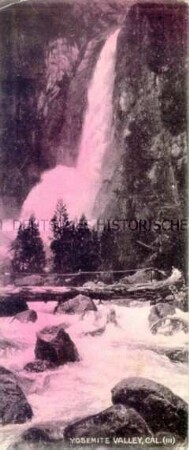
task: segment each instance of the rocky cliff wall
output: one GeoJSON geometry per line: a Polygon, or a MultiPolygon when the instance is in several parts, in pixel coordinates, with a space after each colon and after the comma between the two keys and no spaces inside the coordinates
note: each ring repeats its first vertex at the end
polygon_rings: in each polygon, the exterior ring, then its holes
{"type": "MultiPolygon", "coordinates": [[[[186,218],[187,212],[187,109],[188,19],[188,8],[186,4],[180,3],[151,3],[147,2],[133,5],[126,16],[120,32],[118,40],[116,74],[114,94],[114,124],[115,134],[114,151],[118,157],[110,179],[106,175],[103,180],[96,207],[104,218],[147,220],[149,229],[149,221],[160,221],[167,219],[176,221],[186,218]],[[107,206],[104,213],[102,205],[105,201],[107,206]]],[[[121,247],[124,255],[128,254],[129,261],[133,252],[133,262],[138,263],[141,255],[141,260],[157,261],[157,254],[161,253],[161,262],[180,264],[186,246],[185,235],[175,228],[175,234],[171,230],[153,233],[149,232],[143,227],[141,233],[138,227],[135,233],[125,232],[125,247],[121,236],[121,247]]],[[[105,167],[109,159],[108,154],[104,162],[105,167]]],[[[170,222],[165,225],[170,229],[170,222]]]]}
{"type": "Polygon", "coordinates": [[[88,4],[83,0],[71,2],[45,2],[36,0],[14,5],[0,11],[0,80],[1,98],[0,102],[1,124],[0,147],[1,166],[0,173],[0,201],[1,217],[13,217],[18,215],[24,200],[31,189],[40,179],[41,174],[44,170],[51,169],[58,163],[75,165],[77,159],[78,143],[81,132],[84,113],[86,106],[88,84],[101,48],[108,34],[123,20],[125,8],[122,0],[115,2],[95,1],[88,4]]]}

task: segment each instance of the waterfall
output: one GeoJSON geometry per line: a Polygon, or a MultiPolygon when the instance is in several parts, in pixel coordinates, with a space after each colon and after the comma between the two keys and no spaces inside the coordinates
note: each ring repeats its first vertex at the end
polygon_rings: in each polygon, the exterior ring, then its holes
{"type": "Polygon", "coordinates": [[[43,175],[41,183],[34,187],[24,203],[22,213],[22,218],[28,218],[31,213],[34,213],[37,219],[48,220],[52,217],[58,199],[61,198],[67,206],[68,212],[71,218],[74,219],[85,213],[88,218],[91,219],[93,206],[100,186],[100,178],[103,159],[105,153],[108,149],[112,140],[112,101],[115,73],[115,62],[117,38],[119,30],[116,30],[106,41],[100,53],[88,91],[88,103],[84,121],[79,150],[79,154],[78,163],[76,167],[59,166],[43,175]]]}

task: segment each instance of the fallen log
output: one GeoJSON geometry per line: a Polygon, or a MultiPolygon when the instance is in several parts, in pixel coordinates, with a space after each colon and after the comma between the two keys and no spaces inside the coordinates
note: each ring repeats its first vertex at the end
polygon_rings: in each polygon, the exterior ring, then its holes
{"type": "Polygon", "coordinates": [[[121,282],[112,284],[99,286],[98,284],[92,287],[83,286],[71,287],[59,286],[61,287],[53,286],[29,286],[24,288],[11,286],[5,287],[0,289],[0,303],[11,298],[11,301],[21,299],[27,302],[38,302],[42,301],[47,302],[51,301],[60,302],[64,302],[80,294],[90,297],[91,299],[104,300],[111,300],[123,298],[133,300],[149,301],[153,300],[164,301],[166,296],[170,295],[172,286],[178,287],[183,284],[182,274],[174,268],[172,275],[163,281],[151,281],[141,284],[133,284],[121,283],[121,282]]]}

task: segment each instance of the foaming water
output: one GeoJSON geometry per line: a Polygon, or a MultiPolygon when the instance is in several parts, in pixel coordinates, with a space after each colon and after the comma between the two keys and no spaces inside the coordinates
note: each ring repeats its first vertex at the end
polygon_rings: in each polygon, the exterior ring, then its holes
{"type": "MultiPolygon", "coordinates": [[[[154,335],[150,333],[147,319],[150,308],[148,304],[142,307],[127,307],[115,306],[118,328],[113,324],[108,324],[104,333],[100,336],[93,337],[87,334],[89,331],[105,326],[110,304],[98,305],[98,313],[90,312],[82,319],[79,315],[53,315],[54,303],[43,304],[35,302],[34,307],[38,314],[38,319],[36,323],[22,324],[15,320],[11,322],[9,318],[0,318],[1,335],[20,344],[25,343],[19,350],[9,350],[6,354],[2,354],[1,361],[2,365],[33,381],[30,392],[27,396],[28,400],[32,407],[34,414],[33,421],[22,425],[6,426],[2,428],[1,433],[2,450],[7,448],[10,443],[15,441],[19,433],[33,424],[49,421],[68,421],[100,411],[111,405],[111,388],[122,379],[131,376],[143,376],[163,384],[171,389],[178,395],[188,401],[187,394],[188,369],[185,364],[171,362],[164,354],[159,354],[156,350],[165,347],[185,347],[187,343],[186,333],[179,332],[172,336],[154,335]],[[70,363],[55,370],[37,374],[29,374],[22,370],[24,365],[34,359],[34,351],[36,339],[36,334],[42,327],[61,323],[66,324],[66,330],[76,345],[80,356],[80,361],[76,363],[70,363]]],[[[186,318],[187,313],[179,313],[186,318]]]]}
{"type": "Polygon", "coordinates": [[[43,174],[41,183],[36,186],[28,196],[24,204],[22,214],[23,219],[28,218],[32,212],[38,219],[49,220],[52,216],[56,207],[57,199],[62,198],[67,207],[71,218],[74,219],[84,212],[90,220],[96,196],[99,189],[100,179],[103,157],[107,149],[111,146],[112,140],[112,101],[115,73],[115,61],[117,37],[120,30],[116,30],[107,40],[102,50],[98,59],[88,92],[88,105],[85,116],[79,151],[79,157],[77,167],[58,166],[54,169],[43,174]]]}

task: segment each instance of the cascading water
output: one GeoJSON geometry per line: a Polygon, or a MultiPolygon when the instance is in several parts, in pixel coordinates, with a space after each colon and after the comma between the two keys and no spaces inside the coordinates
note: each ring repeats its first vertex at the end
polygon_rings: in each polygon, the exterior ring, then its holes
{"type": "Polygon", "coordinates": [[[41,183],[32,190],[24,204],[22,214],[22,218],[27,218],[33,212],[38,219],[49,220],[52,216],[58,199],[62,198],[68,209],[69,215],[73,219],[79,216],[84,212],[90,220],[96,196],[99,189],[100,177],[103,158],[105,152],[111,144],[112,138],[112,97],[114,84],[116,47],[119,30],[116,30],[107,40],[100,54],[88,92],[88,104],[84,122],[80,145],[78,163],[76,168],[59,166],[43,175],[41,183]]]}
{"type": "MultiPolygon", "coordinates": [[[[34,414],[33,420],[22,425],[9,425],[0,427],[0,450],[12,450],[11,444],[19,439],[19,435],[28,428],[47,422],[52,424],[58,421],[65,423],[101,411],[111,405],[111,389],[119,381],[130,376],[142,376],[163,384],[188,401],[186,389],[188,378],[188,368],[186,364],[172,362],[164,355],[163,348],[187,348],[187,337],[183,331],[177,332],[174,336],[152,335],[150,331],[147,318],[150,311],[149,303],[143,303],[130,307],[114,305],[118,326],[107,324],[104,334],[94,337],[87,335],[89,331],[94,330],[105,325],[108,313],[113,304],[106,302],[102,305],[97,304],[98,312],[89,311],[81,321],[81,315],[53,314],[54,306],[53,301],[46,304],[36,302],[34,307],[38,315],[38,320],[34,323],[20,323],[16,320],[12,321],[11,318],[0,318],[1,338],[8,339],[20,346],[20,350],[14,350],[1,351],[1,365],[11,370],[21,377],[26,383],[26,378],[31,382],[27,398],[33,410],[34,414]],[[43,373],[28,373],[23,370],[24,365],[34,359],[34,351],[36,340],[36,333],[45,326],[53,326],[63,323],[67,323],[67,331],[75,343],[81,358],[79,362],[67,364],[52,371],[47,370],[43,373]],[[158,350],[162,350],[162,355],[158,350]]],[[[33,450],[43,450],[48,447],[38,444],[32,446],[33,450]]],[[[177,314],[186,319],[187,314],[177,310],[177,314]]],[[[53,450],[57,448],[55,444],[48,450],[53,450]]]]}

